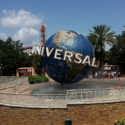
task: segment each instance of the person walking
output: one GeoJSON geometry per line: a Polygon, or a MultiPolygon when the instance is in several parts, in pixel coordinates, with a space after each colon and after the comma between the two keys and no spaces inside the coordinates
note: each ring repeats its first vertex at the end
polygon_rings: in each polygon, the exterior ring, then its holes
{"type": "Polygon", "coordinates": [[[104,70],[102,73],[102,77],[104,80],[104,70]]]}
{"type": "Polygon", "coordinates": [[[98,74],[98,78],[102,77],[101,76],[101,72],[99,70],[98,74]]]}
{"type": "Polygon", "coordinates": [[[97,79],[98,74],[99,73],[95,72],[95,78],[97,79]]]}
{"type": "Polygon", "coordinates": [[[113,80],[113,73],[112,71],[110,75],[113,80]]]}
{"type": "Polygon", "coordinates": [[[108,78],[108,75],[106,70],[104,73],[105,78],[108,78]]]}
{"type": "Polygon", "coordinates": [[[121,76],[120,72],[118,72],[118,80],[120,80],[120,76],[121,76]]]}
{"type": "Polygon", "coordinates": [[[89,77],[89,78],[91,82],[93,78],[93,74],[91,73],[90,72],[89,77]]]}
{"type": "Polygon", "coordinates": [[[109,70],[108,75],[108,79],[110,79],[110,74],[111,74],[109,70]]]}
{"type": "Polygon", "coordinates": [[[116,81],[118,78],[118,72],[116,72],[116,81]]]}
{"type": "Polygon", "coordinates": [[[115,79],[116,75],[116,71],[113,71],[113,76],[115,79]]]}

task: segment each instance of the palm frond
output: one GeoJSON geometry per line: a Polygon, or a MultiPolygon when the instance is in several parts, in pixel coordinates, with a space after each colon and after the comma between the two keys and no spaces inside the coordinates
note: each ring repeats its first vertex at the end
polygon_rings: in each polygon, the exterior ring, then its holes
{"type": "Polygon", "coordinates": [[[107,27],[109,26],[105,25],[104,26],[103,36],[107,34],[109,31],[110,33],[111,27],[112,26],[107,27]]]}
{"type": "Polygon", "coordinates": [[[114,39],[115,35],[115,32],[113,31],[111,31],[111,26],[109,26],[105,24],[106,25],[101,25],[93,26],[94,31],[90,30],[89,29],[90,32],[88,37],[87,35],[87,37],[92,44],[92,45],[101,46],[101,45],[104,46],[105,44],[104,45],[105,41],[108,45],[112,46],[110,45],[116,44],[116,40],[114,39]]]}

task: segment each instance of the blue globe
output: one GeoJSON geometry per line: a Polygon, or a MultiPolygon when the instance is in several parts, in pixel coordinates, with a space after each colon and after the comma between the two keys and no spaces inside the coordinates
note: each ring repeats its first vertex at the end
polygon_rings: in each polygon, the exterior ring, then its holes
{"type": "MultiPolygon", "coordinates": [[[[55,52],[54,52],[51,57],[47,57],[46,55],[41,57],[42,61],[43,67],[45,71],[49,76],[49,77],[58,82],[62,84],[66,84],[73,83],[77,82],[83,79],[87,75],[91,68],[89,65],[84,64],[79,64],[72,62],[67,61],[69,60],[62,60],[54,59],[54,56],[55,52]]],[[[93,49],[90,43],[83,35],[78,32],[69,30],[62,30],[53,35],[48,39],[44,45],[45,47],[49,47],[51,51],[52,48],[59,49],[61,49],[73,52],[75,55],[75,53],[79,53],[83,54],[82,60],[85,55],[89,55],[90,59],[94,56],[93,51],[93,49]]],[[[62,53],[62,58],[64,55],[64,53],[62,53]]],[[[71,57],[74,58],[76,57],[71,57]]]]}

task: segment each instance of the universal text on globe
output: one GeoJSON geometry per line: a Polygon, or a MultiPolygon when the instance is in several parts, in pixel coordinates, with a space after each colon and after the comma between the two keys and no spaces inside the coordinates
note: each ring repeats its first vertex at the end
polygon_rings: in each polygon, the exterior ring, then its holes
{"type": "Polygon", "coordinates": [[[84,56],[82,60],[81,57],[84,55],[80,53],[76,53],[74,54],[73,52],[61,49],[58,49],[52,48],[51,51],[49,47],[36,46],[33,46],[32,50],[32,54],[36,54],[38,55],[45,56],[45,53],[48,58],[51,57],[55,50],[54,58],[53,56],[54,59],[63,60],[65,61],[67,58],[70,62],[74,62],[78,64],[88,64],[90,66],[95,67],[99,67],[99,65],[100,61],[95,59],[95,57],[93,57],[90,59],[91,58],[87,55],[84,56]],[[61,53],[65,53],[64,54],[63,58],[61,57],[61,53]],[[73,61],[72,58],[74,55],[75,57],[75,58],[73,61]]]}

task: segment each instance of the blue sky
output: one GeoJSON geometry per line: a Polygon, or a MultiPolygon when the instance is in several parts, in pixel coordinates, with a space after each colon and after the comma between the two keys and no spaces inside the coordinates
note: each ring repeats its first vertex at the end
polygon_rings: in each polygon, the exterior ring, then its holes
{"type": "MultiPolygon", "coordinates": [[[[121,33],[125,28],[123,27],[125,24],[125,18],[124,14],[125,10],[124,4],[125,6],[125,0],[0,0],[0,39],[6,40],[5,39],[10,36],[14,40],[21,40],[21,41],[24,45],[25,46],[32,46],[33,44],[38,45],[39,43],[39,25],[44,24],[46,25],[47,29],[47,38],[48,38],[55,33],[61,30],[74,30],[79,32],[85,36],[89,35],[89,30],[93,30],[92,27],[97,25],[104,24],[111,25],[111,30],[116,32],[116,35],[121,33]]],[[[106,44],[106,50],[110,49],[109,48],[106,44]]]]}

